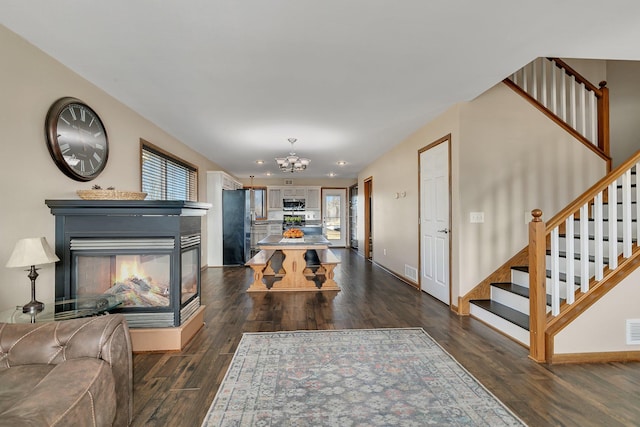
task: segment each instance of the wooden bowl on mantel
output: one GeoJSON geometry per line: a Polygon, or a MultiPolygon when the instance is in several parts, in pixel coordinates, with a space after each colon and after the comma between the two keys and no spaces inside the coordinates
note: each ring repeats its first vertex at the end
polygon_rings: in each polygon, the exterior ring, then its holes
{"type": "Polygon", "coordinates": [[[148,194],[145,192],[139,192],[127,191],[113,190],[92,189],[88,190],[77,190],[77,193],[80,198],[84,200],[144,200],[148,194]]]}

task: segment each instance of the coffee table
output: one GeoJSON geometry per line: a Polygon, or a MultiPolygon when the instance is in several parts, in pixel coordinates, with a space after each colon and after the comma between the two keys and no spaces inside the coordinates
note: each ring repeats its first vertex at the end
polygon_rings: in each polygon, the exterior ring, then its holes
{"type": "Polygon", "coordinates": [[[23,313],[22,306],[0,312],[0,322],[7,323],[30,323],[65,320],[98,315],[107,313],[122,303],[114,295],[96,295],[94,296],[84,296],[74,299],[59,300],[52,304],[46,304],[44,310],[38,313],[23,313]]]}

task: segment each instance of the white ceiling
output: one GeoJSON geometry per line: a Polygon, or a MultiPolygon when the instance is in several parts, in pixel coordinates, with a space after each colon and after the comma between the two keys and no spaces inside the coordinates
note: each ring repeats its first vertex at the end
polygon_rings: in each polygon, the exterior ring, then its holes
{"type": "Polygon", "coordinates": [[[312,159],[311,166],[300,177],[323,177],[332,171],[347,179],[456,102],[471,100],[537,56],[556,56],[568,58],[623,59],[640,60],[640,1],[538,0],[533,2],[496,0],[117,0],[102,1],[68,0],[0,0],[0,23],[21,36],[182,141],[238,177],[263,177],[267,170],[279,175],[273,158],[287,154],[290,148],[287,138],[296,137],[296,154],[312,159]],[[338,160],[348,161],[347,167],[336,166],[338,160]],[[259,158],[267,162],[262,167],[255,163],[259,158]]]}

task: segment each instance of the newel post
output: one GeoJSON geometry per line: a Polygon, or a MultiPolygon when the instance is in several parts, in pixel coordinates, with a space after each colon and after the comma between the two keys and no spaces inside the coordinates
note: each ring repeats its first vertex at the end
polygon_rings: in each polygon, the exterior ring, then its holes
{"type": "Polygon", "coordinates": [[[529,357],[538,362],[546,362],[545,349],[546,307],[546,269],[545,265],[546,249],[546,241],[545,224],[542,220],[542,211],[539,209],[534,209],[531,213],[533,218],[529,225],[529,286],[530,308],[530,353],[529,357]]]}
{"type": "Polygon", "coordinates": [[[608,156],[610,156],[610,132],[609,109],[609,90],[606,86],[606,81],[602,81],[599,83],[600,89],[600,95],[597,99],[597,111],[598,121],[597,125],[598,129],[598,147],[608,156]]]}

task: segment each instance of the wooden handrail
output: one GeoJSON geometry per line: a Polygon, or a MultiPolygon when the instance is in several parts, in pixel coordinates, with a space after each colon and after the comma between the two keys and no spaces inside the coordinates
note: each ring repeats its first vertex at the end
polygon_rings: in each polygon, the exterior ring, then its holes
{"type": "MultiPolygon", "coordinates": [[[[561,59],[554,57],[547,57],[552,62],[559,68],[564,70],[568,75],[572,76],[580,83],[584,84],[587,89],[594,92],[598,98],[603,95],[601,89],[600,89],[590,82],[584,77],[574,69],[561,59]]],[[[606,84],[606,82],[603,83],[606,84]]]]}

